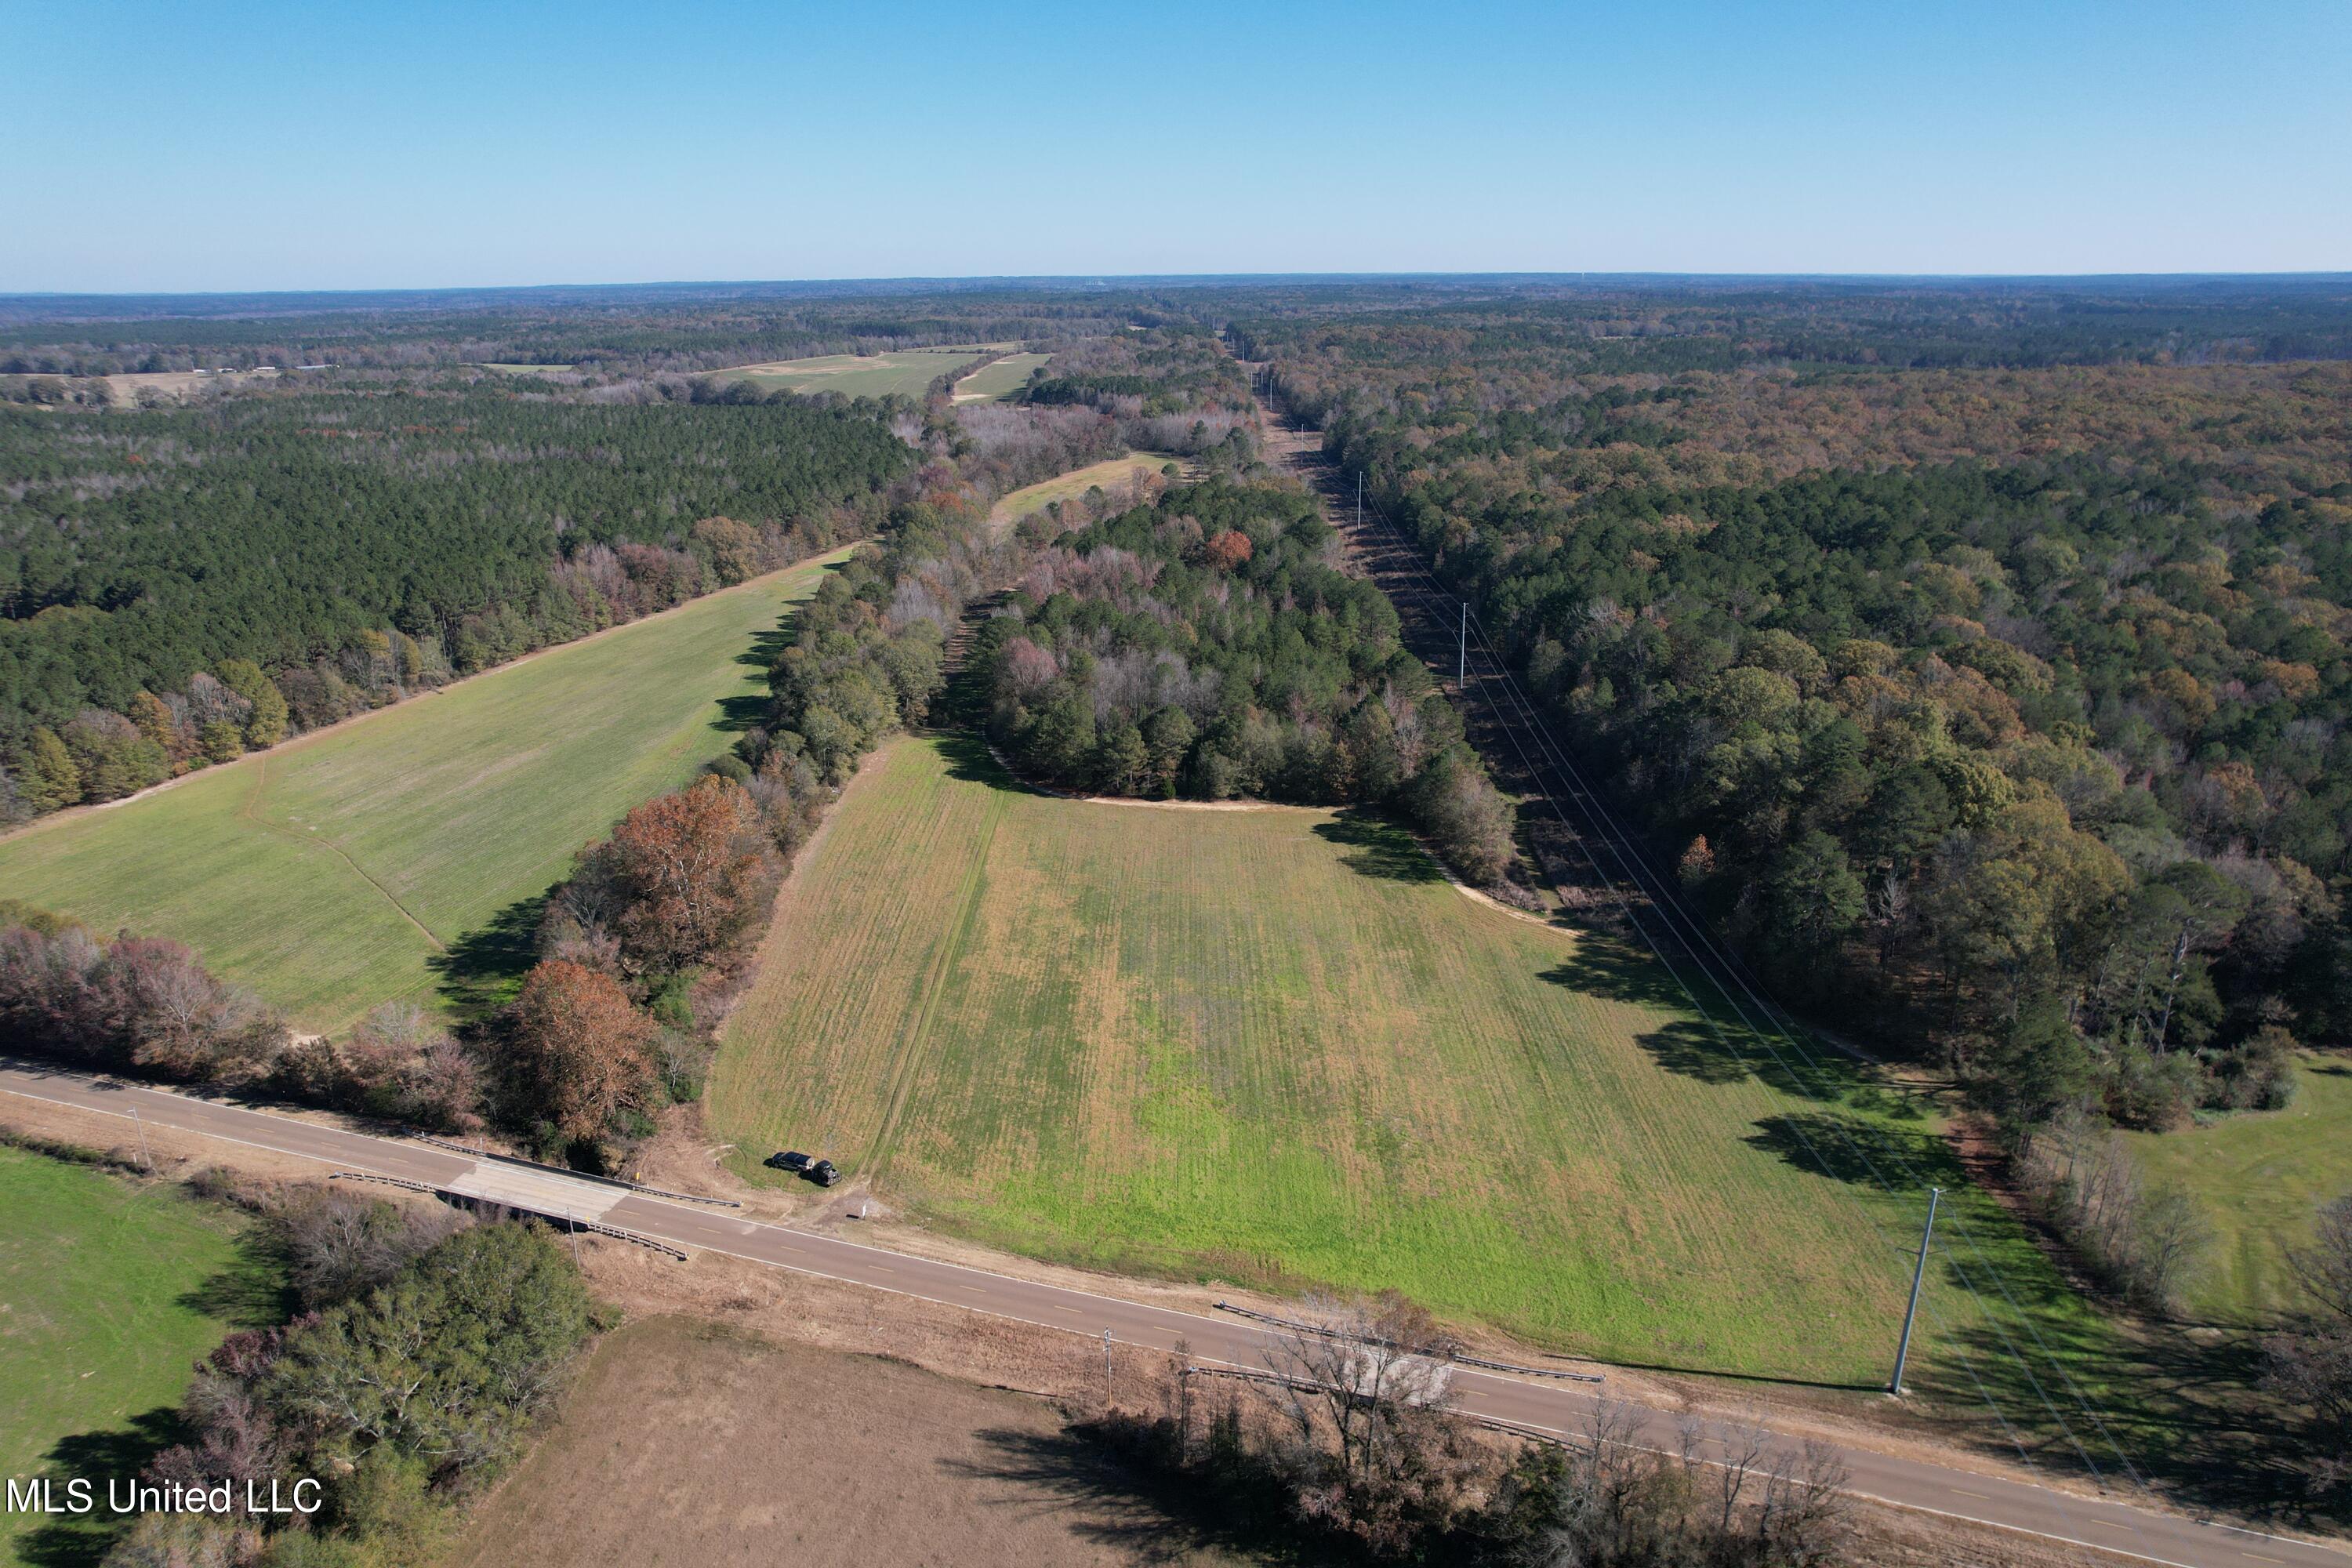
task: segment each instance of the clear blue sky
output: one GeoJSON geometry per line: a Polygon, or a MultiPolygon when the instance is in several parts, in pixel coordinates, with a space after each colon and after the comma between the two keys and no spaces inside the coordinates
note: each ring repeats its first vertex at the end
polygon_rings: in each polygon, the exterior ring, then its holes
{"type": "Polygon", "coordinates": [[[1359,270],[2044,272],[2352,269],[2352,3],[2326,0],[1802,4],[1129,5],[441,4],[312,0],[298,5],[22,0],[0,5],[0,79],[9,83],[0,162],[0,290],[232,289],[932,275],[1359,270]]]}

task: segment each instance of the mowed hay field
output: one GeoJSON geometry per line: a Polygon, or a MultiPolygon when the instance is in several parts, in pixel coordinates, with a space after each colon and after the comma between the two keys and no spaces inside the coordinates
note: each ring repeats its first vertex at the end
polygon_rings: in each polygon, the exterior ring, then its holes
{"type": "Polygon", "coordinates": [[[886,1565],[1028,1564],[1037,1568],[1106,1568],[1141,1563],[1210,1568],[1244,1560],[1186,1542],[1184,1527],[1118,1489],[1115,1472],[1072,1437],[1045,1401],[958,1382],[900,1362],[780,1344],[682,1319],[656,1318],[629,1324],[601,1342],[547,1436],[474,1513],[446,1568],[700,1568],[700,1564],[789,1563],[795,1568],[882,1568],[886,1565]]]}
{"type": "Polygon", "coordinates": [[[1181,459],[1171,455],[1132,451],[1121,457],[1089,465],[1003,496],[992,508],[992,521],[1000,525],[1020,520],[1055,502],[1071,500],[1097,487],[1108,492],[1160,473],[1170,462],[1181,466],[1181,459]]]}
{"type": "Polygon", "coordinates": [[[1025,384],[1033,372],[1048,362],[1050,353],[1013,353],[984,366],[956,383],[951,400],[957,404],[999,401],[1013,394],[1025,384]]]}
{"type": "MultiPolygon", "coordinates": [[[[140,1184],[20,1149],[0,1144],[0,1477],[84,1475],[102,1490],[106,1475],[131,1477],[170,1433],[169,1416],[188,1387],[192,1365],[245,1322],[239,1310],[275,1282],[249,1277],[236,1247],[237,1215],[190,1199],[175,1185],[140,1184]]],[[[0,1511],[0,1563],[94,1562],[103,1552],[110,1520],[101,1514],[50,1524],[36,1515],[0,1511]]]]}
{"type": "Polygon", "coordinates": [[[639,802],[685,781],[731,742],[725,705],[764,698],[764,670],[750,652],[789,604],[806,597],[845,550],[513,664],[112,806],[54,816],[0,841],[0,893],[72,916],[104,932],[121,928],[187,942],[218,974],[254,988],[308,1031],[335,1032],[394,996],[449,1005],[473,962],[458,944],[505,920],[511,925],[563,873],[573,853],[639,802]]]}
{"type": "Polygon", "coordinates": [[[2211,1229],[2213,1239],[2186,1292],[2187,1307],[2197,1317],[2218,1322],[2263,1324],[2298,1302],[2288,1254],[2309,1244],[2318,1206],[2352,1193],[2352,1060],[2307,1054],[2298,1062],[2298,1092],[2293,1104],[2280,1111],[2238,1113],[2209,1125],[2160,1133],[2126,1133],[2146,1183],[2186,1191],[2211,1229]]]}
{"type": "MultiPolygon", "coordinates": [[[[744,1176],[773,1148],[820,1150],[931,1223],[1009,1248],[1085,1265],[1266,1285],[1401,1289],[1458,1321],[1485,1321],[1546,1343],[1625,1361],[1854,1384],[1885,1378],[1909,1276],[1900,1247],[1917,1215],[1804,1162],[1794,1130],[1848,1116],[1880,1147],[1935,1140],[1886,1112],[1801,1100],[1719,1058],[1665,975],[1645,961],[1471,900],[1442,879],[1408,837],[1379,824],[1315,809],[1190,810],[1055,799],[1013,786],[970,740],[907,738],[869,761],[783,894],[755,983],[732,1016],[708,1093],[713,1139],[735,1139],[744,1176]]],[[[1967,1332],[1974,1319],[1948,1300],[1941,1321],[1967,1332]]]]}
{"type": "Polygon", "coordinates": [[[917,349],[866,355],[841,354],[746,365],[713,373],[713,379],[750,381],[763,391],[782,390],[803,395],[834,391],[844,395],[881,397],[894,393],[919,398],[931,380],[985,356],[988,346],[917,349]]]}

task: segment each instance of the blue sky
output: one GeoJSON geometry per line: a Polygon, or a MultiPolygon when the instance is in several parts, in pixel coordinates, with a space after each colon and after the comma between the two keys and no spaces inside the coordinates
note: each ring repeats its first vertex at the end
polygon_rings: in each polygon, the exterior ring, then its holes
{"type": "Polygon", "coordinates": [[[0,163],[0,290],[235,289],[930,275],[1359,270],[2067,272],[2352,269],[2352,3],[1735,4],[1013,5],[320,4],[278,5],[56,0],[0,5],[0,78],[10,84],[0,163]]]}

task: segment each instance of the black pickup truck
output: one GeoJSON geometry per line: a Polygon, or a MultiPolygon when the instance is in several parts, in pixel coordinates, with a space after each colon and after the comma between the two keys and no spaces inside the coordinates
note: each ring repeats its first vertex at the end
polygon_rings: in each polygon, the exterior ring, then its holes
{"type": "Polygon", "coordinates": [[[772,1155],[765,1163],[769,1166],[801,1175],[821,1186],[829,1187],[840,1181],[840,1173],[829,1159],[814,1158],[798,1151],[783,1151],[772,1155]]]}

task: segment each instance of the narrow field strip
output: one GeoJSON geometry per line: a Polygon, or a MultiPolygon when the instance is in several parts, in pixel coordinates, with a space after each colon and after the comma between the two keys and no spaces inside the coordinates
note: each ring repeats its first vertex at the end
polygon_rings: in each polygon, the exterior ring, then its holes
{"type": "Polygon", "coordinates": [[[450,951],[501,922],[520,927],[578,849],[637,802],[680,784],[733,740],[730,700],[759,700],[766,688],[752,640],[814,587],[841,551],[572,645],[565,645],[107,809],[48,818],[0,841],[0,890],[109,931],[122,928],[188,942],[217,974],[254,988],[308,1032],[338,1032],[381,1001],[409,995],[467,1005],[450,951]]]}

